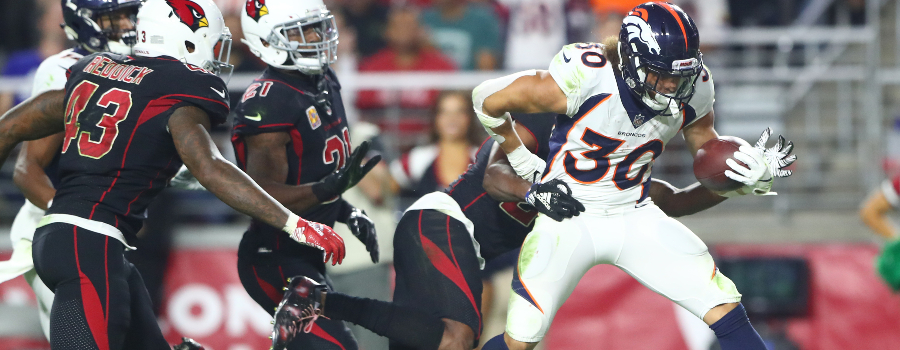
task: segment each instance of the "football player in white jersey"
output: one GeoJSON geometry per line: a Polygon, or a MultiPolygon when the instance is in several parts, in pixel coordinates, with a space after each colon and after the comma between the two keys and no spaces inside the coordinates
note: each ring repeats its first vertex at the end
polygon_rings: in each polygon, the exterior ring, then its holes
{"type": "MultiPolygon", "coordinates": [[[[560,178],[572,188],[573,196],[584,204],[587,210],[579,216],[558,223],[541,214],[523,245],[512,288],[505,335],[490,340],[483,349],[532,349],[544,337],[556,312],[588,269],[598,264],[614,264],[652,290],[672,300],[706,322],[714,330],[722,349],[766,349],[762,340],[750,324],[734,284],[718,270],[704,243],[686,227],[663,213],[648,197],[652,162],[675,134],[681,131],[693,155],[706,141],[719,137],[713,127],[713,81],[699,51],[699,35],[693,21],[678,7],[661,1],[636,6],[623,21],[618,39],[605,44],[574,44],[563,47],[551,63],[548,71],[527,71],[484,82],[473,91],[474,108],[481,122],[503,149],[517,174],[527,181],[542,182],[560,178]],[[508,113],[554,112],[560,114],[550,141],[550,156],[547,164],[524,148],[510,121],[508,113]]],[[[790,176],[790,171],[782,170],[796,159],[790,153],[792,145],[781,140],[776,147],[764,149],[771,131],[767,128],[755,147],[743,146],[733,156],[747,166],[729,159],[727,177],[745,184],[743,188],[720,195],[728,197],[752,193],[758,195],[770,194],[773,178],[790,176]]]]}
{"type": "MultiPolygon", "coordinates": [[[[56,174],[56,157],[60,152],[63,135],[59,134],[24,143],[17,158],[13,180],[26,196],[26,201],[16,216],[11,228],[11,238],[14,250],[9,261],[0,262],[0,284],[22,274],[31,286],[37,298],[41,325],[44,334],[49,340],[49,316],[54,294],[40,279],[34,271],[31,251],[32,239],[36,227],[55,194],[56,174]]],[[[67,79],[66,70],[84,56],[93,52],[109,51],[122,54],[131,54],[131,48],[135,41],[135,16],[141,4],[141,0],[67,0],[62,2],[64,21],[63,28],[70,39],[79,43],[76,47],[65,50],[44,60],[37,70],[33,82],[32,97],[50,90],[63,90],[67,79]]]]}

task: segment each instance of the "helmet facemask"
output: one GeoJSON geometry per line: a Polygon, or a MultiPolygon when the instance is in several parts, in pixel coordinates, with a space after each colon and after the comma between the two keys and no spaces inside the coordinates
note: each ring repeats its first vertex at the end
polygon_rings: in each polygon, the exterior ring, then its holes
{"type": "Polygon", "coordinates": [[[334,63],[337,57],[338,32],[334,18],[329,12],[325,11],[319,14],[305,17],[297,20],[282,23],[274,25],[266,41],[272,48],[286,52],[287,56],[285,65],[294,67],[305,74],[321,74],[327,66],[334,63]]]}
{"type": "Polygon", "coordinates": [[[220,37],[213,49],[213,56],[215,59],[204,62],[204,66],[203,68],[213,73],[223,79],[227,83],[232,75],[234,66],[229,63],[232,44],[232,37],[229,29],[225,26],[225,32],[220,37]]]}
{"type": "Polygon", "coordinates": [[[673,61],[672,67],[659,67],[643,61],[639,57],[629,52],[622,57],[631,58],[622,60],[622,70],[625,75],[626,83],[645,105],[659,115],[666,116],[676,116],[690,100],[694,93],[697,79],[702,71],[702,54],[698,54],[697,58],[692,58],[673,61]]]}
{"type": "Polygon", "coordinates": [[[107,8],[95,9],[77,6],[71,2],[64,3],[64,17],[66,22],[62,25],[69,39],[79,42],[83,48],[89,52],[102,52],[107,51],[122,54],[131,54],[133,46],[137,43],[136,24],[136,15],[141,2],[136,1],[126,4],[122,4],[117,8],[107,8]],[[120,23],[123,19],[130,22],[130,28],[122,28],[120,23]]]}

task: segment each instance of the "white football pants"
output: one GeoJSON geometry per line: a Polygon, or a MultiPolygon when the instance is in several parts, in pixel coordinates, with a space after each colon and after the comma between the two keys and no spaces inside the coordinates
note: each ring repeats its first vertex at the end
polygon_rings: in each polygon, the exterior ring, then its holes
{"type": "Polygon", "coordinates": [[[54,294],[43,282],[34,270],[32,254],[32,238],[37,225],[44,215],[44,211],[27,201],[16,215],[11,228],[11,235],[13,247],[13,253],[8,261],[0,261],[0,283],[10,280],[22,274],[34,292],[38,303],[39,315],[42,330],[45,336],[49,341],[49,313],[53,302],[54,294]]]}
{"type": "Polygon", "coordinates": [[[537,342],[544,338],[556,312],[568,297],[584,274],[592,267],[599,264],[615,265],[655,292],[664,296],[701,318],[713,307],[726,303],[739,302],[741,297],[732,281],[719,272],[705,244],[687,228],[676,220],[667,216],[648,199],[642,207],[635,208],[634,204],[605,210],[590,210],[576,217],[559,222],[542,215],[537,218],[535,226],[524,242],[513,281],[513,290],[510,298],[506,332],[513,339],[523,342],[537,342]]]}

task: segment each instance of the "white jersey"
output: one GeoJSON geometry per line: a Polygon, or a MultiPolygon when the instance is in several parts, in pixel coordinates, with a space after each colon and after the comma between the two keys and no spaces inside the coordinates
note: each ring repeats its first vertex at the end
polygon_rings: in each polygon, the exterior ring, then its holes
{"type": "MultiPolygon", "coordinates": [[[[31,96],[35,96],[47,91],[64,89],[67,79],[66,70],[84,56],[73,49],[68,49],[49,57],[42,62],[38,68],[34,77],[31,96]]],[[[21,239],[32,240],[35,228],[38,222],[44,214],[43,210],[26,200],[16,217],[11,228],[11,239],[14,243],[21,239]]]]}
{"type": "Polygon", "coordinates": [[[673,116],[656,116],[635,99],[621,77],[614,73],[612,66],[602,54],[602,44],[572,44],[564,47],[554,58],[549,68],[550,74],[567,97],[567,116],[559,116],[550,141],[551,161],[542,181],[558,178],[570,184],[574,196],[590,210],[638,203],[649,196],[652,161],[660,155],[668,141],[679,131],[708,114],[712,109],[714,98],[713,81],[706,67],[697,80],[695,94],[681,112],[673,116]]]}

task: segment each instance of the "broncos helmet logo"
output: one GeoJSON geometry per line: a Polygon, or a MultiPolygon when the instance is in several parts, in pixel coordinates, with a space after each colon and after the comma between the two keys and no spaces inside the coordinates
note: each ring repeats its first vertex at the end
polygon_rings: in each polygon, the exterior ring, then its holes
{"type": "Polygon", "coordinates": [[[265,3],[267,0],[247,0],[246,3],[245,8],[248,16],[252,18],[258,22],[261,17],[269,13],[268,9],[265,3]]]}
{"type": "Polygon", "coordinates": [[[166,0],[167,4],[172,8],[174,14],[178,16],[180,20],[195,32],[202,27],[208,27],[209,23],[204,10],[200,5],[190,0],[166,0]]]}
{"type": "MultiPolygon", "coordinates": [[[[645,9],[639,9],[639,11],[633,11],[623,20],[623,24],[628,32],[628,44],[636,44],[643,47],[647,52],[658,56],[661,52],[659,44],[653,36],[652,31],[649,25],[646,21],[647,14],[645,9]]],[[[639,47],[638,51],[642,51],[639,47]]]]}

